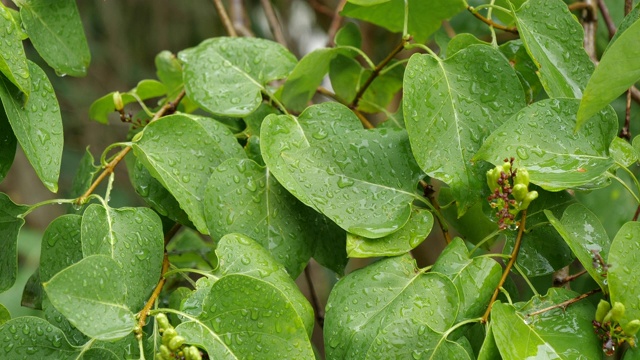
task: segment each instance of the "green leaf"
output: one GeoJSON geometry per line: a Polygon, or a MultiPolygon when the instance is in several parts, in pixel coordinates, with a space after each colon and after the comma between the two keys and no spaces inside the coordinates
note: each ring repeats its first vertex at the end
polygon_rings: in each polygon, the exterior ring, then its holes
{"type": "Polygon", "coordinates": [[[594,66],[584,49],[583,40],[583,30],[581,25],[569,11],[566,4],[561,0],[530,0],[525,3],[515,12],[517,29],[522,40],[538,69],[541,82],[550,98],[581,98],[589,77],[593,70],[594,66]]]}
{"type": "Polygon", "coordinates": [[[20,90],[9,83],[4,78],[0,77],[0,97],[4,106],[7,117],[15,135],[30,163],[45,186],[52,192],[57,192],[63,145],[63,129],[59,105],[52,87],[43,70],[33,63],[29,62],[29,69],[32,92],[26,103],[20,90]]]}
{"type": "Polygon", "coordinates": [[[589,80],[583,95],[577,115],[576,129],[580,127],[591,117],[614,100],[640,79],[640,62],[637,61],[640,56],[640,48],[637,44],[640,33],[640,21],[636,21],[617,38],[607,49],[589,80]]]}
{"type": "Polygon", "coordinates": [[[216,115],[241,116],[246,115],[254,111],[262,102],[262,93],[269,93],[265,86],[271,81],[281,79],[290,74],[296,63],[296,59],[288,50],[278,43],[258,38],[232,38],[221,37],[206,40],[195,47],[181,51],[178,55],[179,59],[184,63],[184,79],[187,95],[204,109],[216,115]]]}
{"type": "MultiPolygon", "coordinates": [[[[177,96],[184,88],[183,74],[182,67],[176,56],[169,51],[165,50],[160,52],[155,59],[156,72],[157,78],[167,87],[167,97],[171,100],[175,99],[177,96]]],[[[180,107],[184,108],[183,112],[191,113],[198,107],[187,95],[180,102],[180,107]]]]}
{"type": "Polygon", "coordinates": [[[459,51],[472,45],[480,44],[481,45],[490,45],[490,43],[481,40],[476,37],[472,34],[468,33],[461,33],[451,38],[447,45],[446,51],[447,57],[451,57],[459,51]]]}
{"type": "Polygon", "coordinates": [[[639,157],[638,151],[627,141],[618,137],[615,137],[612,142],[610,146],[610,153],[612,157],[616,164],[625,167],[629,167],[638,161],[639,157]]]}
{"type": "Polygon", "coordinates": [[[82,217],[78,215],[64,215],[57,218],[50,223],[43,235],[41,245],[39,274],[41,282],[46,282],[58,272],[79,261],[83,258],[81,236],[81,225],[82,217]]]}
{"type": "Polygon", "coordinates": [[[410,0],[407,2],[404,0],[349,0],[345,5],[341,13],[345,16],[367,21],[385,28],[393,32],[400,32],[403,30],[405,17],[405,3],[408,7],[408,22],[407,27],[409,32],[417,43],[422,43],[426,41],[430,35],[436,31],[440,26],[442,21],[454,16],[465,8],[465,2],[461,0],[435,0],[427,2],[420,0],[410,0]]]}
{"type": "Polygon", "coordinates": [[[634,221],[624,224],[620,229],[612,242],[607,259],[608,269],[608,274],[607,278],[609,286],[611,303],[620,302],[625,305],[625,310],[624,315],[619,322],[624,327],[629,320],[640,319],[640,274],[637,270],[638,260],[638,251],[640,251],[640,223],[634,221]]]}
{"type": "Polygon", "coordinates": [[[410,218],[406,225],[399,230],[391,234],[381,238],[375,239],[371,239],[348,233],[347,236],[347,253],[350,258],[364,258],[384,256],[393,256],[405,254],[422,243],[430,233],[434,223],[434,219],[431,212],[424,209],[413,207],[410,218]]]}
{"type": "Polygon", "coordinates": [[[547,99],[535,103],[523,109],[489,136],[473,160],[487,160],[495,165],[502,164],[504,159],[511,156],[515,157],[514,167],[524,167],[529,171],[531,182],[547,190],[557,191],[569,188],[578,188],[598,186],[607,180],[606,172],[613,163],[609,153],[609,147],[617,132],[617,122],[615,114],[611,108],[599,113],[596,120],[586,125],[576,133],[571,133],[575,126],[575,116],[580,100],[570,99],[547,99]]]}
{"type": "Polygon", "coordinates": [[[84,256],[99,254],[111,257],[119,266],[122,272],[120,281],[126,283],[128,290],[125,299],[127,306],[134,310],[141,309],[150,294],[155,287],[160,276],[161,266],[164,252],[162,226],[160,219],[156,213],[147,208],[122,208],[118,209],[106,208],[97,204],[92,204],[85,210],[81,223],[82,251],[84,256]]]}
{"type": "Polygon", "coordinates": [[[214,168],[228,158],[246,158],[242,149],[229,130],[213,119],[183,114],[176,114],[164,117],[146,126],[141,138],[132,145],[136,157],[159,182],[173,195],[199,231],[204,234],[208,233],[204,218],[202,202],[204,198],[205,185],[214,168]]]}
{"type": "Polygon", "coordinates": [[[81,350],[70,345],[62,331],[45,320],[40,318],[28,316],[29,317],[20,317],[10,320],[0,327],[0,337],[4,339],[2,346],[4,350],[3,355],[3,359],[9,360],[30,359],[53,359],[68,360],[80,358],[81,350]]]}
{"type": "Polygon", "coordinates": [[[310,131],[310,137],[300,124],[306,117],[302,114],[299,122],[291,116],[268,116],[264,121],[261,132],[263,157],[270,170],[283,186],[303,202],[321,212],[349,232],[369,238],[380,238],[399,230],[407,221],[411,212],[411,203],[418,196],[413,192],[421,174],[414,162],[410,152],[407,136],[404,131],[387,129],[361,130],[329,136],[326,127],[310,131]],[[310,144],[308,137],[323,138],[323,140],[310,144]]]}
{"type": "Polygon", "coordinates": [[[338,46],[348,46],[356,48],[361,48],[362,42],[362,37],[359,26],[352,22],[348,22],[337,31],[334,39],[334,43],[338,46]]]}
{"type": "Polygon", "coordinates": [[[22,215],[28,211],[29,207],[24,205],[16,205],[5,193],[0,193],[0,250],[0,280],[0,292],[3,292],[12,287],[16,280],[18,264],[17,243],[19,232],[25,222],[22,215]]]}
{"type": "Polygon", "coordinates": [[[41,284],[40,275],[37,268],[31,275],[24,286],[20,303],[21,306],[33,309],[41,310],[44,296],[44,291],[41,284]]]}
{"type": "Polygon", "coordinates": [[[492,322],[487,326],[487,332],[477,358],[479,360],[502,360],[494,338],[492,327],[493,329],[492,322]]]}
{"type": "Polygon", "coordinates": [[[8,310],[4,305],[0,304],[0,327],[12,318],[9,311],[8,310]]]}
{"type": "Polygon", "coordinates": [[[460,306],[457,318],[457,321],[476,318],[483,315],[496,288],[502,275],[502,270],[499,264],[492,259],[483,257],[471,258],[468,250],[464,242],[461,238],[455,237],[452,242],[443,250],[430,271],[440,273],[451,279],[458,290],[460,298],[460,306]]]}
{"type": "Polygon", "coordinates": [[[50,300],[45,296],[43,296],[42,303],[43,316],[49,323],[63,331],[68,341],[73,345],[80,346],[86,343],[90,339],[70,323],[69,320],[65,317],[52,305],[50,300]]]}
{"type": "Polygon", "coordinates": [[[524,93],[515,73],[506,60],[496,49],[481,45],[473,45],[458,52],[444,61],[429,55],[413,55],[408,64],[404,80],[404,114],[413,152],[420,167],[429,175],[443,181],[449,185],[458,208],[459,217],[479,199],[486,182],[485,175],[486,167],[471,163],[472,157],[484,142],[487,136],[525,105],[524,93]]]}
{"type": "Polygon", "coordinates": [[[178,268],[194,268],[212,270],[218,268],[218,260],[215,251],[215,244],[209,241],[205,241],[195,230],[185,228],[173,237],[166,247],[166,251],[169,257],[170,263],[178,268]]]}
{"type": "MultiPolygon", "coordinates": [[[[229,159],[216,168],[207,185],[204,196],[205,217],[210,234],[216,238],[235,232],[244,234],[257,241],[277,260],[284,265],[292,278],[296,278],[304,268],[319,242],[345,238],[344,231],[331,222],[325,221],[324,217],[300,202],[283,187],[278,182],[267,169],[248,159],[229,159]]],[[[335,271],[341,272],[346,264],[346,257],[344,257],[343,265],[335,271]]]]}
{"type": "Polygon", "coordinates": [[[537,311],[555,305],[579,295],[573,292],[558,288],[551,288],[546,296],[534,298],[518,310],[512,305],[496,302],[493,306],[491,314],[491,325],[495,340],[503,359],[523,359],[527,358],[552,359],[602,359],[602,352],[600,342],[593,330],[592,321],[595,309],[591,303],[584,301],[578,302],[566,307],[560,307],[534,315],[527,315],[537,311]]]}
{"type": "Polygon", "coordinates": [[[636,347],[637,348],[633,348],[629,347],[624,353],[622,360],[640,360],[640,349],[636,347]]]}
{"type": "Polygon", "coordinates": [[[564,212],[561,220],[555,217],[552,212],[545,210],[545,213],[550,222],[567,243],[575,255],[590,275],[606,293],[607,289],[604,276],[604,269],[594,267],[594,255],[599,254],[603,259],[607,259],[611,242],[604,228],[596,216],[584,206],[580,204],[572,204],[564,212]]]}
{"type": "Polygon", "coordinates": [[[14,135],[4,111],[0,111],[0,183],[4,179],[10,168],[14,160],[17,146],[17,141],[15,135],[14,135]]]}
{"type": "MultiPolygon", "coordinates": [[[[27,99],[30,95],[31,91],[32,82],[29,77],[30,73],[29,67],[22,43],[19,30],[8,8],[3,5],[0,8],[0,36],[4,41],[0,49],[0,71],[7,78],[1,77],[3,84],[7,80],[18,88],[19,92],[24,93],[27,99]]],[[[3,97],[3,103],[5,102],[3,97]]]]}
{"type": "Polygon", "coordinates": [[[514,69],[520,81],[522,86],[525,91],[526,101],[529,104],[534,101],[542,89],[542,85],[538,76],[536,65],[527,52],[526,48],[521,39],[512,40],[500,45],[499,49],[508,60],[510,64],[514,69]]]}
{"type": "MultiPolygon", "coordinates": [[[[162,83],[155,80],[146,79],[139,82],[137,86],[125,93],[119,93],[123,106],[133,103],[159,97],[167,94],[167,86],[162,83]]],[[[114,102],[114,95],[118,92],[110,92],[92,103],[89,110],[89,114],[90,118],[101,123],[106,124],[108,123],[108,115],[116,111],[116,106],[114,102]]]]}
{"type": "Polygon", "coordinates": [[[128,290],[137,291],[127,279],[126,273],[117,262],[109,256],[101,255],[93,255],[86,257],[82,260],[58,273],[49,281],[43,284],[48,297],[57,310],[61,312],[72,324],[89,337],[107,341],[122,338],[131,332],[136,324],[135,316],[127,306],[125,298],[129,295],[128,290]]]}
{"type": "Polygon", "coordinates": [[[406,358],[411,355],[415,358],[444,359],[469,359],[467,353],[459,344],[449,341],[444,333],[455,323],[459,305],[458,293],[452,281],[440,274],[428,273],[416,268],[415,261],[408,255],[385,259],[353,272],[340,280],[333,289],[328,301],[324,333],[327,359],[373,359],[406,358]]]}
{"type": "Polygon", "coordinates": [[[73,179],[69,196],[72,198],[77,198],[86,192],[90,187],[93,181],[94,177],[99,171],[100,167],[95,165],[93,156],[87,147],[78,167],[78,169],[73,179]]]}
{"type": "Polygon", "coordinates": [[[53,2],[46,0],[19,0],[21,19],[31,42],[42,58],[61,76],[67,75],[76,76],[85,76],[91,57],[75,0],[60,0],[53,2]]]}

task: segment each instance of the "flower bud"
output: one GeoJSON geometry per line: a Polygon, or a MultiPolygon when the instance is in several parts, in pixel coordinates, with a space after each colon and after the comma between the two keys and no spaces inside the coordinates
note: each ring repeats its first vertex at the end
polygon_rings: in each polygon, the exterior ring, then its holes
{"type": "Polygon", "coordinates": [[[113,94],[113,100],[115,108],[115,110],[119,112],[123,110],[124,108],[124,106],[121,94],[117,91],[116,90],[113,94]]]}
{"type": "Polygon", "coordinates": [[[503,171],[508,174],[510,174],[509,173],[511,169],[511,163],[508,161],[507,161],[503,163],[501,171],[503,171]]]}
{"type": "Polygon", "coordinates": [[[528,193],[528,189],[526,185],[522,184],[516,184],[512,189],[512,193],[511,193],[516,201],[520,202],[524,200],[524,199],[528,193]]]}
{"type": "Polygon", "coordinates": [[[496,167],[488,171],[486,175],[489,188],[492,192],[497,188],[499,188],[498,182],[497,182],[500,177],[502,170],[503,172],[502,166],[496,166],[496,167]]]}
{"type": "Polygon", "coordinates": [[[639,329],[640,331],[640,322],[639,318],[634,320],[630,321],[623,327],[624,333],[628,336],[635,336],[638,332],[639,329]]]}
{"type": "Polygon", "coordinates": [[[528,171],[524,168],[518,168],[514,179],[514,184],[522,184],[528,187],[528,186],[530,182],[530,177],[528,171]]]}
{"type": "Polygon", "coordinates": [[[171,326],[166,315],[164,313],[160,313],[156,315],[155,318],[158,323],[159,327],[163,329],[164,330],[168,329],[171,326]]]}
{"type": "Polygon", "coordinates": [[[623,317],[625,312],[625,305],[619,302],[615,302],[611,310],[612,316],[612,320],[619,323],[622,318],[623,317]]]}
{"type": "Polygon", "coordinates": [[[173,351],[177,351],[178,350],[183,346],[186,341],[187,340],[183,337],[179,335],[177,335],[171,339],[168,345],[169,349],[173,351]]]}
{"type": "Polygon", "coordinates": [[[169,349],[166,345],[161,345],[159,351],[160,349],[160,355],[165,359],[170,359],[173,357],[170,350],[169,349]]]}
{"type": "Polygon", "coordinates": [[[172,327],[165,330],[164,331],[162,338],[162,342],[164,345],[168,345],[173,338],[177,336],[177,330],[176,332],[175,328],[172,327]]]}
{"type": "Polygon", "coordinates": [[[609,302],[605,300],[601,299],[597,306],[597,308],[595,316],[595,320],[600,323],[602,323],[604,319],[607,314],[611,309],[611,306],[609,302]]]}
{"type": "Polygon", "coordinates": [[[531,191],[527,193],[525,197],[522,201],[520,206],[520,210],[526,210],[532,201],[536,199],[538,196],[538,192],[536,191],[531,191]]]}

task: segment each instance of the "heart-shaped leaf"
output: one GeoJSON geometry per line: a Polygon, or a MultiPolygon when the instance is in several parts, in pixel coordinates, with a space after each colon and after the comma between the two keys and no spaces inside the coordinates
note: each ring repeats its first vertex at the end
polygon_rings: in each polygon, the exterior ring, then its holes
{"type": "Polygon", "coordinates": [[[41,282],[46,282],[58,272],[79,261],[83,258],[81,236],[81,225],[82,217],[78,215],[63,215],[51,222],[43,234],[41,246],[39,274],[41,282]]]}

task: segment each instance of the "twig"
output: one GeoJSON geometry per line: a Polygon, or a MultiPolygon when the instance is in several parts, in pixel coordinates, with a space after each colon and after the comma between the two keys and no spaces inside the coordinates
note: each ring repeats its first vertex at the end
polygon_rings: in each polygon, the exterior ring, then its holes
{"type": "Polygon", "coordinates": [[[527,210],[523,210],[522,215],[520,221],[518,233],[515,242],[514,247],[510,259],[505,268],[502,276],[497,287],[494,292],[487,308],[482,318],[482,323],[486,323],[487,320],[491,312],[492,306],[497,298],[501,288],[504,284],[509,274],[511,269],[516,261],[518,255],[522,240],[526,223],[527,210]]]}
{"type": "Polygon", "coordinates": [[[314,311],[316,322],[322,330],[324,325],[324,317],[325,319],[324,309],[320,305],[320,301],[313,282],[312,279],[310,265],[311,267],[311,263],[309,263],[304,270],[305,277],[309,288],[311,300],[314,311]]]}
{"type": "Polygon", "coordinates": [[[597,21],[594,0],[586,0],[583,2],[577,2],[568,6],[570,10],[578,10],[576,9],[584,10],[582,16],[582,23],[584,31],[584,36],[583,41],[584,47],[592,62],[597,63],[598,60],[596,50],[596,29],[597,21]]]}
{"type": "Polygon", "coordinates": [[[448,245],[451,241],[451,237],[449,232],[448,225],[444,219],[442,213],[441,208],[435,196],[435,192],[432,186],[424,181],[425,180],[420,180],[420,185],[423,187],[424,195],[429,201],[433,207],[435,211],[434,212],[446,242],[448,245]]]}
{"type": "Polygon", "coordinates": [[[583,2],[579,1],[568,5],[568,7],[569,11],[586,10],[591,13],[591,16],[594,17],[593,14],[594,10],[595,10],[592,5],[586,2],[583,2]]]}
{"type": "Polygon", "coordinates": [[[213,0],[214,5],[223,24],[226,30],[228,35],[231,37],[237,37],[237,34],[227,13],[223,5],[221,0],[213,0]]]}
{"type": "Polygon", "coordinates": [[[281,24],[278,19],[275,12],[270,0],[260,0],[271,30],[274,36],[275,40],[286,48],[287,48],[287,43],[285,37],[283,33],[281,24]]]}
{"type": "Polygon", "coordinates": [[[587,270],[583,270],[573,275],[571,275],[561,278],[555,278],[554,276],[554,280],[553,283],[554,287],[559,287],[572,281],[586,273],[587,273],[587,270]]]}
{"type": "Polygon", "coordinates": [[[368,88],[377,77],[384,68],[398,53],[404,49],[404,47],[410,39],[403,38],[401,42],[392,50],[382,62],[377,65],[366,81],[362,86],[357,93],[349,106],[350,108],[355,109],[358,107],[359,102],[368,88]]]}
{"type": "Polygon", "coordinates": [[[248,24],[246,13],[244,6],[243,0],[232,0],[230,3],[230,11],[234,28],[239,35],[246,37],[254,37],[254,35],[250,29],[250,24],[248,24]]]}
{"type": "Polygon", "coordinates": [[[496,23],[492,20],[488,19],[482,15],[471,6],[468,6],[467,9],[469,11],[477,18],[493,28],[508,32],[515,33],[513,34],[518,34],[518,32],[517,28],[513,27],[507,27],[503,25],[496,23]]]}
{"type": "Polygon", "coordinates": [[[625,0],[624,9],[625,16],[627,16],[631,11],[633,7],[633,0],[625,0]]]}
{"type": "Polygon", "coordinates": [[[605,0],[597,0],[597,3],[608,31],[609,37],[609,39],[612,39],[615,34],[617,30],[615,25],[612,19],[608,9],[604,1],[605,0]]]}
{"type": "MultiPolygon", "coordinates": [[[[88,197],[92,194],[102,181],[114,171],[114,169],[120,162],[132,149],[130,145],[124,148],[116,155],[112,161],[107,164],[102,172],[91,185],[85,193],[76,200],[76,204],[81,205],[85,203],[88,197]]],[[[185,90],[182,90],[177,96],[174,101],[166,103],[154,116],[149,122],[150,123],[155,121],[166,114],[174,111],[179,103],[185,97],[185,90]]]]}
{"type": "Polygon", "coordinates": [[[347,102],[343,99],[334,93],[327,89],[321,86],[320,86],[316,89],[317,93],[330,98],[346,106],[348,106],[348,102],[347,102]]]}
{"type": "Polygon", "coordinates": [[[164,276],[168,269],[170,264],[168,258],[168,256],[165,252],[163,260],[160,278],[150,297],[146,303],[143,309],[140,311],[139,316],[138,326],[136,330],[136,336],[137,338],[142,336],[142,329],[146,323],[146,319],[150,311],[163,288],[164,284],[166,283],[166,279],[164,276]]]}
{"type": "Polygon", "coordinates": [[[347,0],[341,0],[334,12],[332,20],[327,32],[328,39],[327,42],[327,47],[331,47],[335,46],[334,39],[335,36],[342,23],[343,18],[340,14],[347,0]]]}
{"type": "Polygon", "coordinates": [[[632,221],[637,221],[640,215],[640,205],[638,205],[638,206],[635,213],[633,218],[632,221]]]}
{"type": "Polygon", "coordinates": [[[553,286],[556,287],[562,287],[568,290],[570,290],[570,285],[568,281],[565,280],[570,276],[570,266],[566,266],[554,272],[552,277],[553,279],[553,286]]]}
{"type": "Polygon", "coordinates": [[[579,301],[589,296],[602,291],[599,287],[586,293],[580,295],[576,297],[548,307],[533,312],[526,315],[528,317],[534,316],[557,308],[561,308],[566,309],[570,305],[579,301]]]}
{"type": "Polygon", "coordinates": [[[621,130],[619,134],[619,137],[628,140],[626,141],[631,141],[630,124],[631,101],[632,96],[631,95],[631,89],[628,89],[626,93],[627,93],[626,99],[625,120],[624,125],[621,130]]]}
{"type": "Polygon", "coordinates": [[[334,11],[332,9],[316,0],[309,0],[309,5],[317,12],[329,17],[331,17],[334,15],[334,11]]]}
{"type": "Polygon", "coordinates": [[[366,129],[373,129],[375,128],[362,113],[354,109],[351,109],[358,118],[366,129]]]}

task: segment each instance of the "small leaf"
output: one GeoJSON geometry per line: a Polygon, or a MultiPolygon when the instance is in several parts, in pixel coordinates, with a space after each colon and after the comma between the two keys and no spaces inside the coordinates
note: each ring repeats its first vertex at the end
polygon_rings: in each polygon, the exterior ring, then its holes
{"type": "Polygon", "coordinates": [[[594,67],[584,48],[582,26],[570,12],[564,2],[560,0],[530,0],[525,3],[515,12],[517,29],[522,40],[538,69],[541,82],[550,98],[581,98],[589,76],[592,72],[594,67]]]}
{"type": "Polygon", "coordinates": [[[620,302],[625,305],[625,310],[624,315],[619,322],[624,327],[629,320],[640,319],[640,274],[637,270],[638,264],[638,251],[640,251],[640,223],[635,222],[628,222],[621,227],[611,244],[608,257],[606,258],[608,266],[608,279],[611,303],[620,302]]]}
{"type": "Polygon", "coordinates": [[[9,122],[4,111],[0,111],[0,183],[4,179],[14,161],[17,145],[17,141],[15,135],[14,135],[9,122]]]}
{"type": "Polygon", "coordinates": [[[638,161],[639,157],[638,151],[627,141],[618,137],[615,137],[612,142],[610,146],[610,153],[612,157],[616,164],[625,167],[629,167],[638,161]]]}
{"type": "Polygon", "coordinates": [[[185,228],[173,237],[166,247],[166,251],[168,255],[170,263],[178,268],[194,268],[212,270],[218,268],[218,260],[215,251],[215,244],[202,238],[199,233],[188,228],[185,228]]]}
{"type": "Polygon", "coordinates": [[[492,325],[492,321],[487,327],[487,332],[483,342],[482,346],[479,351],[477,359],[480,360],[502,360],[493,335],[492,325]]]}
{"type": "Polygon", "coordinates": [[[577,115],[576,128],[580,127],[590,118],[614,100],[636,82],[640,79],[640,62],[637,61],[640,56],[640,48],[637,44],[640,33],[640,21],[636,21],[623,32],[607,49],[589,80],[583,95],[577,115]]]}
{"type": "Polygon", "coordinates": [[[29,308],[38,310],[42,310],[42,306],[44,295],[44,291],[42,287],[39,272],[37,268],[28,279],[24,286],[20,303],[21,306],[29,308]]]}
{"type": "Polygon", "coordinates": [[[0,95],[7,117],[15,135],[30,163],[45,186],[52,192],[57,192],[63,145],[63,128],[59,105],[52,87],[45,73],[35,63],[29,62],[30,79],[33,90],[28,100],[24,100],[22,93],[5,79],[0,76],[0,95]]]}
{"type": "Polygon", "coordinates": [[[534,315],[527,315],[537,311],[555,305],[579,295],[573,292],[559,288],[551,288],[546,296],[534,298],[518,310],[512,305],[496,302],[493,306],[491,314],[491,325],[495,340],[503,358],[510,359],[538,358],[545,359],[579,359],[591,360],[602,359],[602,352],[599,340],[593,330],[592,320],[595,309],[589,302],[583,301],[572,304],[566,308],[560,307],[534,315]],[[527,341],[518,341],[523,339],[527,341]]]}
{"type": "Polygon", "coordinates": [[[347,234],[347,253],[350,258],[364,258],[386,256],[394,256],[404,254],[415,248],[424,241],[431,231],[434,223],[434,219],[432,213],[428,210],[412,207],[411,217],[406,225],[399,230],[391,234],[381,238],[375,239],[370,239],[350,233],[347,234]]]}
{"type": "Polygon", "coordinates": [[[80,162],[72,183],[71,189],[69,195],[72,199],[78,197],[85,193],[90,187],[93,181],[94,177],[100,169],[100,167],[95,165],[93,156],[87,147],[83,156],[80,162]]]}
{"type": "Polygon", "coordinates": [[[550,222],[567,243],[582,265],[603,290],[606,294],[607,288],[604,276],[606,270],[599,267],[594,267],[596,254],[601,256],[603,259],[607,259],[611,242],[604,228],[596,216],[584,206],[580,204],[572,204],[564,212],[561,220],[555,217],[552,212],[545,210],[545,213],[550,222]]]}
{"type": "Polygon", "coordinates": [[[410,137],[412,150],[420,167],[429,175],[447,183],[450,187],[458,208],[458,216],[463,215],[466,210],[480,199],[480,195],[486,184],[485,174],[487,167],[472,163],[472,157],[491,133],[525,105],[524,93],[515,72],[498,50],[482,45],[473,45],[458,52],[453,56],[445,60],[428,55],[417,54],[412,56],[405,72],[404,85],[404,109],[405,123],[410,137]]]}
{"type": "MultiPolygon", "coordinates": [[[[162,96],[167,94],[167,87],[162,83],[155,80],[146,79],[139,82],[137,86],[125,93],[120,93],[120,97],[122,101],[122,106],[125,106],[129,104],[162,96]]],[[[89,116],[91,119],[104,124],[108,124],[108,115],[116,111],[117,108],[114,102],[114,94],[117,92],[110,92],[92,103],[89,110],[89,116]]]]}
{"type": "Polygon", "coordinates": [[[542,89],[542,85],[538,76],[536,65],[527,52],[526,48],[521,39],[507,41],[498,48],[508,60],[510,65],[513,67],[520,81],[522,86],[525,91],[526,101],[529,104],[534,101],[542,89]]]}
{"type": "Polygon", "coordinates": [[[356,48],[361,48],[362,41],[362,37],[359,26],[352,22],[348,22],[337,31],[334,39],[334,43],[338,46],[348,46],[356,48]]]}
{"type": "Polygon", "coordinates": [[[31,42],[43,59],[60,75],[85,76],[91,57],[75,0],[59,0],[52,2],[45,0],[23,0],[19,2],[21,19],[31,42]]]}
{"type": "Polygon", "coordinates": [[[199,231],[204,234],[208,233],[204,217],[202,202],[204,198],[205,185],[214,169],[218,165],[228,158],[242,158],[247,157],[229,130],[213,119],[183,114],[176,114],[162,118],[145,127],[142,137],[132,145],[136,157],[159,182],[173,195],[199,231]]]}
{"type": "Polygon", "coordinates": [[[118,263],[107,255],[92,255],[56,274],[50,281],[43,284],[48,297],[53,305],[76,327],[88,336],[100,340],[115,340],[123,337],[130,333],[136,325],[135,316],[127,306],[125,300],[128,289],[125,273],[118,263]]]}
{"type": "Polygon", "coordinates": [[[58,272],[79,261],[83,258],[81,236],[81,225],[82,217],[78,215],[64,215],[57,218],[50,223],[42,237],[40,257],[40,265],[39,270],[41,282],[46,282],[58,272]]]}
{"type": "Polygon", "coordinates": [[[219,37],[206,40],[195,47],[181,51],[178,55],[179,59],[184,63],[184,79],[187,95],[204,109],[216,115],[241,116],[251,113],[262,103],[262,93],[267,92],[266,85],[271,81],[281,79],[290,74],[296,63],[295,57],[280,44],[267,40],[255,38],[235,38],[219,37]]]}
{"type": "Polygon", "coordinates": [[[0,304],[0,328],[1,328],[3,324],[4,324],[11,319],[11,316],[9,311],[4,305],[0,304]]]}
{"type": "Polygon", "coordinates": [[[596,120],[586,125],[576,133],[571,133],[575,126],[575,116],[579,103],[576,99],[547,99],[535,103],[523,109],[491,134],[474,157],[475,160],[487,160],[495,165],[502,164],[504,159],[511,156],[515,157],[514,167],[524,167],[529,171],[531,182],[549,191],[557,191],[569,188],[585,188],[601,186],[607,181],[606,172],[613,163],[609,153],[609,147],[617,132],[617,122],[613,109],[609,108],[598,114],[596,120]]]}
{"type": "Polygon", "coordinates": [[[495,261],[489,258],[471,258],[468,250],[463,240],[459,238],[454,238],[450,244],[444,249],[433,266],[432,271],[445,275],[452,280],[457,289],[460,296],[460,306],[457,318],[457,321],[476,318],[482,316],[489,304],[490,299],[500,280],[502,274],[502,270],[499,264],[495,261]]]}
{"type": "MultiPolygon", "coordinates": [[[[183,74],[182,67],[176,56],[169,51],[165,50],[160,52],[155,59],[156,72],[157,78],[167,87],[167,97],[174,100],[177,96],[184,88],[183,74]]],[[[184,109],[183,111],[188,113],[192,112],[199,107],[186,95],[180,102],[179,106],[184,109]]]]}
{"type": "MultiPolygon", "coordinates": [[[[8,8],[0,4],[0,38],[5,39],[0,49],[0,71],[6,78],[1,77],[3,83],[9,82],[16,86],[20,92],[25,94],[27,99],[30,96],[32,83],[29,77],[29,67],[20,36],[20,32],[8,8]]],[[[0,87],[7,87],[6,83],[5,85],[0,87]]],[[[3,97],[3,104],[5,102],[3,97]]]]}
{"type": "Polygon", "coordinates": [[[4,350],[3,355],[3,359],[9,360],[28,359],[52,359],[69,360],[78,359],[81,355],[81,348],[76,348],[70,345],[62,331],[45,320],[37,317],[26,316],[13,319],[0,326],[0,337],[4,339],[2,346],[4,350]]]}
{"type": "Polygon", "coordinates": [[[0,292],[3,292],[12,287],[16,280],[18,264],[17,249],[17,243],[19,231],[25,222],[22,216],[30,207],[23,205],[16,205],[5,193],[0,193],[0,248],[3,251],[0,251],[0,292]]]}
{"type": "Polygon", "coordinates": [[[126,283],[128,290],[125,299],[125,305],[134,310],[141,309],[159,280],[163,254],[163,237],[161,221],[157,214],[148,208],[122,208],[118,209],[106,208],[97,204],[92,204],[86,209],[82,218],[81,230],[82,242],[82,252],[85,257],[97,254],[109,256],[119,265],[121,270],[120,281],[126,283]]]}
{"type": "Polygon", "coordinates": [[[446,51],[447,57],[452,57],[455,53],[468,47],[471,45],[481,44],[479,45],[490,45],[490,43],[481,40],[476,37],[470,33],[461,33],[451,38],[447,45],[446,51]]]}

